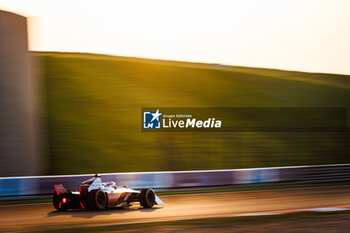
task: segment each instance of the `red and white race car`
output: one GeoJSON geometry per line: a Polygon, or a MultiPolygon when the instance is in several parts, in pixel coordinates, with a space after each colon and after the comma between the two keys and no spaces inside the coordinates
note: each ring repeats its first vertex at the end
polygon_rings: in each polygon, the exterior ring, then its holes
{"type": "Polygon", "coordinates": [[[152,189],[148,188],[139,191],[128,188],[128,186],[118,187],[114,181],[103,183],[99,174],[96,174],[95,176],[83,182],[79,187],[79,191],[74,192],[67,189],[61,184],[56,185],[54,186],[55,190],[53,197],[53,204],[56,209],[62,211],[69,209],[79,209],[100,210],[113,207],[129,207],[134,202],[140,202],[140,205],[146,208],[151,208],[155,205],[165,205],[152,189]]]}

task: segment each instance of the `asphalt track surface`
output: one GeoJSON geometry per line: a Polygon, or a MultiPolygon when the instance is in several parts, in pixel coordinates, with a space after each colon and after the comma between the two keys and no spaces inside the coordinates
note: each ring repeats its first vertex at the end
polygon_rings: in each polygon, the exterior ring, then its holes
{"type": "Polygon", "coordinates": [[[65,228],[120,224],[153,221],[163,221],[183,219],[232,216],[236,214],[254,213],[268,211],[278,211],[311,208],[319,208],[337,206],[344,206],[350,204],[350,186],[334,186],[332,187],[304,188],[278,190],[250,191],[198,194],[161,196],[161,199],[165,202],[165,206],[157,206],[151,209],[144,209],[136,204],[131,207],[123,209],[112,209],[101,211],[74,210],[65,212],[57,212],[50,203],[0,206],[0,231],[7,231],[30,230],[50,228],[65,228]]]}

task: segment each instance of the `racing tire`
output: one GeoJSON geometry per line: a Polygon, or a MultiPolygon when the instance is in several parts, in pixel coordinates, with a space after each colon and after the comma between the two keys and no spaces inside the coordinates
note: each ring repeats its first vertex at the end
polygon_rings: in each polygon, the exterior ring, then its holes
{"type": "Polygon", "coordinates": [[[148,188],[146,189],[142,189],[140,195],[140,204],[145,208],[152,208],[155,203],[155,191],[154,193],[153,189],[148,188]]]}
{"type": "Polygon", "coordinates": [[[53,198],[53,204],[55,208],[56,209],[60,211],[66,211],[67,209],[67,208],[62,206],[60,207],[59,208],[60,199],[57,193],[55,192],[54,191],[53,198]]]}
{"type": "Polygon", "coordinates": [[[107,197],[105,193],[100,189],[96,190],[92,190],[88,195],[88,208],[92,210],[102,210],[106,208],[107,204],[107,197]]]}

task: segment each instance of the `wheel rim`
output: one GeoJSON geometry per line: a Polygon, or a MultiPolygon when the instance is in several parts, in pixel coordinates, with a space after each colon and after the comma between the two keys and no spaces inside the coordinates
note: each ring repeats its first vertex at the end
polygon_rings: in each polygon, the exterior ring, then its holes
{"type": "Polygon", "coordinates": [[[153,192],[151,191],[150,190],[147,194],[147,200],[149,204],[154,204],[155,200],[155,197],[153,192]]]}
{"type": "Polygon", "coordinates": [[[101,192],[99,192],[97,198],[97,202],[100,206],[104,206],[105,202],[105,197],[103,193],[101,192]]]}

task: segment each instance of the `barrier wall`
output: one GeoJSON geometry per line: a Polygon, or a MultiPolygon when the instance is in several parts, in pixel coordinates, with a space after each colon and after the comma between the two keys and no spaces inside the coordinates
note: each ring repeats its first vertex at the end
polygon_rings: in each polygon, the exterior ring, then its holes
{"type": "MultiPolygon", "coordinates": [[[[295,174],[292,172],[293,168],[271,168],[249,169],[220,170],[171,172],[156,172],[134,173],[123,173],[101,174],[103,181],[116,181],[118,185],[127,185],[131,188],[138,189],[149,187],[156,189],[180,188],[191,187],[222,186],[240,184],[246,184],[289,181],[296,179],[295,174]]],[[[93,175],[74,175],[72,176],[48,176],[26,177],[8,177],[0,178],[0,197],[4,197],[30,195],[44,195],[53,193],[53,185],[63,183],[69,190],[76,190],[81,182],[91,177],[93,175]]]]}
{"type": "MultiPolygon", "coordinates": [[[[131,188],[138,189],[149,187],[158,190],[162,189],[219,186],[226,186],[250,184],[277,183],[298,182],[298,183],[319,182],[350,181],[350,164],[341,164],[337,165],[302,166],[288,167],[282,167],[243,169],[221,170],[188,171],[168,172],[120,173],[101,174],[103,181],[114,181],[119,185],[127,185],[131,188]]],[[[77,190],[81,182],[90,178],[93,174],[88,175],[46,176],[22,177],[6,177],[0,178],[0,197],[12,197],[28,195],[44,195],[53,194],[53,184],[62,184],[71,190],[77,190]]]]}

